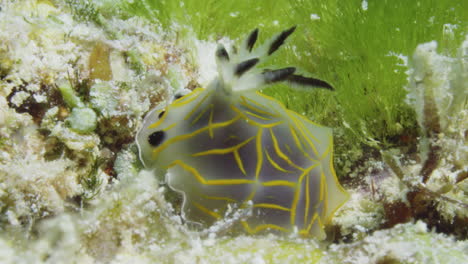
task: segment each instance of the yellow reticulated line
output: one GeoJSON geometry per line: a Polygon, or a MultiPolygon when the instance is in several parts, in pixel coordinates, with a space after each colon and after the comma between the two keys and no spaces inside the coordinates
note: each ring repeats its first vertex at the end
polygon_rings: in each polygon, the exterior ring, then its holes
{"type": "Polygon", "coordinates": [[[298,121],[299,127],[300,132],[301,132],[309,145],[310,145],[317,157],[320,157],[318,151],[315,146],[311,139],[315,140],[317,143],[318,144],[322,144],[322,142],[318,140],[308,128],[304,126],[304,124],[300,122],[296,119],[298,121]]]}
{"type": "MultiPolygon", "coordinates": [[[[283,103],[282,103],[276,99],[272,97],[268,96],[257,91],[256,94],[272,102],[277,104],[277,105],[281,107],[281,111],[284,112],[289,111],[284,105],[283,103]]],[[[275,111],[277,112],[276,109],[275,111]]]]}
{"type": "Polygon", "coordinates": [[[304,171],[304,168],[300,167],[291,161],[287,155],[283,153],[279,146],[278,141],[272,129],[270,129],[270,133],[272,138],[274,148],[276,153],[280,158],[284,160],[291,166],[302,171],[304,171]]]}
{"type": "Polygon", "coordinates": [[[289,110],[290,111],[294,113],[297,117],[298,118],[305,122],[306,122],[319,127],[323,127],[323,126],[310,120],[310,119],[293,111],[289,110]]]}
{"type": "Polygon", "coordinates": [[[272,113],[261,109],[262,108],[270,109],[267,107],[255,101],[244,96],[241,96],[242,101],[241,104],[242,105],[251,110],[257,112],[261,114],[268,115],[274,118],[276,118],[279,116],[277,115],[272,113]]]}
{"type": "Polygon", "coordinates": [[[238,136],[231,134],[227,137],[226,138],[224,142],[226,142],[232,139],[237,140],[239,139],[239,136],[238,136]]]}
{"type": "Polygon", "coordinates": [[[306,152],[302,146],[306,144],[305,142],[300,142],[302,141],[299,137],[296,132],[296,129],[292,126],[290,124],[289,129],[293,137],[294,141],[296,144],[296,145],[305,157],[311,161],[316,162],[317,162],[317,160],[313,158],[306,152]]]}
{"type": "Polygon", "coordinates": [[[308,153],[306,153],[302,146],[302,144],[299,139],[297,133],[296,133],[294,128],[291,124],[290,127],[289,125],[290,131],[292,135],[296,145],[305,157],[309,156],[308,153]]]}
{"type": "Polygon", "coordinates": [[[159,120],[152,124],[148,126],[148,129],[152,129],[157,127],[166,119],[167,115],[168,114],[164,114],[159,120]]]}
{"type": "Polygon", "coordinates": [[[177,160],[170,164],[169,168],[174,166],[177,165],[181,166],[182,168],[192,174],[199,183],[206,185],[231,185],[250,184],[254,183],[256,182],[252,180],[242,179],[232,179],[212,180],[208,180],[204,179],[202,175],[194,168],[192,167],[180,160],[177,160]]]}
{"type": "Polygon", "coordinates": [[[163,131],[167,131],[173,128],[178,124],[176,123],[174,123],[172,124],[167,127],[161,130],[163,131]]]}
{"type": "Polygon", "coordinates": [[[206,181],[200,174],[196,169],[188,165],[181,160],[175,160],[174,162],[169,165],[169,168],[174,166],[177,165],[181,166],[183,169],[189,172],[194,176],[197,181],[203,184],[206,184],[206,181]]]}
{"type": "Polygon", "coordinates": [[[309,187],[310,181],[310,175],[307,175],[306,178],[306,186],[305,190],[306,194],[305,201],[305,209],[304,218],[303,222],[306,223],[308,217],[310,204],[310,191],[309,187]]]}
{"type": "Polygon", "coordinates": [[[311,170],[319,165],[319,163],[316,163],[307,168],[300,176],[297,183],[297,187],[295,191],[294,196],[293,202],[291,208],[291,217],[290,222],[291,220],[291,225],[295,226],[296,213],[298,201],[299,201],[301,188],[300,187],[304,178],[311,170]]]}
{"type": "Polygon", "coordinates": [[[263,105],[254,100],[251,99],[244,96],[241,96],[242,102],[241,100],[241,105],[242,105],[251,110],[262,114],[269,115],[273,117],[277,117],[278,116],[266,110],[262,110],[265,109],[269,109],[269,107],[263,105]]]}
{"type": "MultiPolygon", "coordinates": [[[[323,176],[324,178],[325,183],[324,186],[324,191],[323,208],[323,213],[326,214],[328,210],[328,188],[325,178],[325,176],[323,176]]],[[[325,219],[325,221],[327,221],[331,220],[331,216],[333,215],[330,215],[330,219],[325,219]]],[[[337,207],[335,210],[338,209],[337,207]]],[[[321,173],[323,174],[323,172],[321,173]]]]}
{"type": "MultiPolygon", "coordinates": [[[[288,111],[288,113],[288,114],[293,121],[295,125],[304,138],[308,144],[312,149],[314,153],[317,157],[321,157],[320,156],[315,146],[309,137],[315,138],[311,133],[306,132],[301,122],[300,122],[291,114],[289,112],[291,112],[292,111],[288,111]]],[[[316,138],[316,141],[320,144],[320,143],[316,138]]]]}
{"type": "MultiPolygon", "coordinates": [[[[252,106],[251,110],[253,110],[259,112],[259,113],[269,115],[273,117],[277,117],[280,116],[276,109],[272,109],[270,106],[264,105],[256,101],[244,96],[241,96],[242,100],[243,98],[246,106],[247,108],[248,106],[246,105],[248,105],[252,106]],[[270,110],[274,112],[275,113],[270,112],[270,110]]],[[[258,95],[262,96],[262,94],[257,92],[257,96],[258,95]]]]}
{"type": "Polygon", "coordinates": [[[300,236],[306,238],[310,236],[309,232],[305,229],[300,229],[302,230],[298,230],[300,231],[298,232],[300,236]]]}
{"type": "Polygon", "coordinates": [[[209,129],[209,134],[210,138],[213,138],[214,134],[213,136],[213,126],[212,124],[214,111],[214,107],[212,107],[210,111],[209,121],[208,125],[209,129]]]}
{"type": "Polygon", "coordinates": [[[264,150],[264,151],[266,155],[268,160],[273,167],[278,170],[285,173],[292,173],[292,171],[286,170],[278,165],[271,157],[265,147],[264,150]]]}
{"type": "MultiPolygon", "coordinates": [[[[185,117],[184,120],[188,120],[193,113],[195,113],[200,107],[203,103],[213,92],[214,91],[209,91],[211,92],[207,92],[205,96],[199,101],[197,103],[192,109],[185,117]]],[[[198,94],[197,98],[199,96],[198,94]]]]}
{"type": "Polygon", "coordinates": [[[250,111],[246,111],[245,113],[252,116],[257,118],[260,119],[267,121],[271,121],[272,120],[271,118],[267,118],[251,112],[250,111]]]}
{"type": "MultiPolygon", "coordinates": [[[[326,182],[325,181],[325,186],[324,191],[325,189],[325,194],[323,200],[323,211],[326,213],[328,210],[328,198],[327,200],[328,194],[328,187],[326,182]]],[[[330,219],[331,221],[331,217],[333,214],[330,215],[330,219]]],[[[325,219],[325,221],[330,221],[327,219],[325,219]]],[[[336,211],[339,208],[335,208],[336,211]]]]}
{"type": "Polygon", "coordinates": [[[231,179],[227,180],[206,180],[205,184],[208,185],[235,185],[248,184],[252,184],[256,182],[256,181],[244,179],[231,179]]]}
{"type": "Polygon", "coordinates": [[[213,200],[221,200],[226,201],[230,203],[237,203],[237,201],[231,198],[227,197],[222,197],[210,196],[204,195],[202,194],[201,196],[206,199],[213,200]]]}
{"type": "Polygon", "coordinates": [[[194,90],[191,93],[184,96],[176,100],[171,103],[170,107],[179,107],[187,104],[195,100],[204,90],[203,88],[198,88],[194,90]]]}
{"type": "Polygon", "coordinates": [[[262,224],[264,225],[259,225],[254,228],[256,229],[253,229],[253,233],[258,233],[258,232],[263,230],[268,229],[278,230],[283,232],[287,232],[289,231],[285,228],[277,225],[271,224],[262,224]]]}
{"type": "Polygon", "coordinates": [[[210,127],[213,128],[225,127],[230,125],[240,119],[240,116],[237,116],[232,119],[224,122],[212,124],[211,126],[204,127],[197,130],[191,133],[187,134],[180,135],[170,139],[164,142],[158,147],[153,150],[153,158],[156,158],[159,153],[166,148],[171,144],[187,139],[191,138],[210,129],[210,127]]]}
{"type": "Polygon", "coordinates": [[[202,111],[200,113],[191,123],[191,127],[192,126],[197,122],[198,122],[203,115],[209,110],[213,108],[214,106],[215,105],[211,104],[202,111]]]}
{"type": "Polygon", "coordinates": [[[331,148],[332,148],[332,146],[330,143],[327,148],[319,159],[322,160],[327,157],[329,153],[331,148]]]}
{"type": "Polygon", "coordinates": [[[265,128],[269,128],[277,126],[283,123],[283,121],[278,121],[273,123],[267,124],[262,124],[255,121],[247,117],[246,118],[247,120],[255,126],[265,128]]]}
{"type": "Polygon", "coordinates": [[[235,149],[234,153],[234,157],[236,161],[236,163],[243,174],[246,175],[246,172],[244,167],[243,164],[242,160],[237,149],[236,151],[235,149]]]}
{"type": "MultiPolygon", "coordinates": [[[[182,106],[188,103],[189,103],[197,98],[199,94],[198,93],[203,89],[199,88],[190,93],[190,94],[178,99],[171,104],[166,111],[168,111],[168,112],[173,108],[182,106]],[[178,102],[182,100],[185,100],[182,102],[178,102]]],[[[168,114],[164,115],[163,115],[161,119],[154,123],[147,127],[150,129],[152,129],[158,127],[165,119],[167,115],[168,114]]]]}
{"type": "MultiPolygon", "coordinates": [[[[296,188],[294,194],[293,203],[292,201],[291,210],[290,222],[293,227],[295,225],[295,221],[296,217],[297,206],[300,196],[300,188],[296,188]]],[[[299,181],[298,186],[300,186],[300,182],[299,181]]]]}
{"type": "MultiPolygon", "coordinates": [[[[338,210],[349,198],[350,197],[348,192],[342,187],[338,180],[336,173],[334,169],[333,162],[333,157],[332,159],[333,153],[333,149],[331,149],[330,152],[329,164],[329,168],[336,186],[337,186],[340,192],[346,196],[346,199],[334,209],[331,213],[329,218],[324,221],[325,224],[329,223],[336,210],[338,210]]],[[[329,138],[329,145],[332,146],[333,144],[333,139],[331,135],[329,138]]]]}
{"type": "Polygon", "coordinates": [[[256,171],[255,176],[255,178],[257,181],[261,170],[263,161],[262,145],[262,137],[263,129],[261,128],[259,128],[256,137],[256,144],[257,160],[256,171]]]}
{"type": "Polygon", "coordinates": [[[320,186],[319,201],[323,201],[324,199],[326,184],[326,178],[323,172],[323,170],[321,170],[321,173],[320,186]]]}
{"type": "Polygon", "coordinates": [[[201,211],[215,218],[216,219],[220,219],[221,217],[221,215],[211,210],[210,210],[207,208],[198,203],[194,202],[193,201],[194,206],[201,211]]]}
{"type": "MultiPolygon", "coordinates": [[[[319,127],[323,127],[322,126],[315,123],[311,121],[307,118],[293,111],[289,110],[288,109],[289,116],[295,120],[293,121],[300,123],[304,128],[303,122],[300,121],[304,121],[312,124],[319,127]]],[[[314,136],[315,135],[309,133],[310,137],[319,143],[321,142],[314,136]]],[[[305,130],[309,131],[311,130],[307,129],[305,130]]]]}
{"type": "Polygon", "coordinates": [[[266,229],[271,229],[278,230],[283,232],[287,232],[289,231],[285,228],[277,225],[269,224],[259,225],[254,229],[252,229],[246,221],[241,221],[241,223],[244,228],[247,232],[247,233],[252,234],[258,233],[260,231],[266,229]]]}
{"type": "Polygon", "coordinates": [[[285,144],[285,146],[289,153],[293,153],[292,149],[291,148],[288,144],[285,144]]]}
{"type": "Polygon", "coordinates": [[[316,220],[321,220],[318,218],[318,214],[316,213],[314,213],[313,218],[312,216],[311,220],[307,226],[306,232],[309,233],[310,233],[310,231],[312,227],[316,220]]]}
{"type": "Polygon", "coordinates": [[[273,180],[275,181],[271,181],[261,182],[262,186],[285,186],[295,188],[297,187],[297,183],[296,182],[292,182],[283,180],[273,180]]]}
{"type": "Polygon", "coordinates": [[[274,127],[283,123],[283,121],[278,121],[273,123],[267,124],[262,124],[255,121],[250,118],[243,112],[239,109],[233,105],[231,105],[231,109],[240,115],[250,123],[254,126],[262,128],[269,128],[274,127]]]}
{"type": "MultiPolygon", "coordinates": [[[[166,110],[167,112],[171,111],[172,108],[180,107],[191,102],[196,99],[203,90],[202,88],[197,88],[189,94],[176,100],[170,105],[168,107],[166,110]]],[[[154,123],[149,126],[148,125],[148,129],[152,129],[158,127],[166,118],[167,114],[163,115],[161,119],[154,123]]]]}
{"type": "Polygon", "coordinates": [[[254,197],[258,188],[257,184],[254,184],[253,189],[252,187],[252,191],[247,198],[243,201],[244,203],[244,204],[249,201],[251,201],[254,197]]]}
{"type": "Polygon", "coordinates": [[[252,230],[246,221],[242,220],[240,221],[242,225],[247,232],[247,233],[252,234],[254,234],[253,230],[252,230]]]}
{"type": "Polygon", "coordinates": [[[280,206],[276,204],[264,203],[260,203],[258,204],[254,204],[253,207],[263,208],[278,209],[276,210],[289,211],[287,212],[291,211],[291,209],[286,207],[280,206]]]}
{"type": "Polygon", "coordinates": [[[234,155],[234,157],[239,168],[244,175],[246,175],[246,172],[244,168],[243,163],[239,154],[238,150],[247,144],[255,138],[255,136],[252,137],[239,144],[232,147],[221,149],[213,149],[206,151],[199,152],[191,155],[194,157],[210,155],[220,155],[227,154],[232,152],[234,155]]]}
{"type": "Polygon", "coordinates": [[[214,155],[227,154],[235,151],[239,149],[253,140],[256,136],[252,136],[252,137],[239,144],[228,148],[218,149],[213,149],[192,154],[193,157],[209,155],[214,155]]]}

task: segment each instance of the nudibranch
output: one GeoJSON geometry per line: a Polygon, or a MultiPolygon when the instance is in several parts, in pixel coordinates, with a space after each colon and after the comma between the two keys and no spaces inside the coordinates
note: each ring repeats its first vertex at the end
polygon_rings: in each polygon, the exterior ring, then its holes
{"type": "Polygon", "coordinates": [[[255,67],[275,52],[295,29],[293,27],[278,34],[261,46],[254,49],[258,34],[258,28],[250,33],[238,51],[229,54],[223,45],[219,45],[215,54],[219,75],[204,89],[198,88],[183,96],[175,96],[174,101],[164,108],[158,107],[149,113],[136,137],[140,158],[145,167],[153,169],[157,175],[166,175],[167,186],[183,195],[182,215],[186,220],[208,226],[223,218],[228,208],[250,208],[250,214],[239,220],[239,227],[251,234],[269,232],[296,232],[303,236],[312,236],[321,239],[325,237],[324,226],[329,221],[336,210],[348,199],[348,195],[338,181],[333,166],[332,130],[314,123],[303,116],[288,109],[280,102],[257,91],[269,84],[283,82],[302,87],[334,89],[324,81],[295,74],[296,68],[290,67],[275,70],[261,69],[255,67]]]}

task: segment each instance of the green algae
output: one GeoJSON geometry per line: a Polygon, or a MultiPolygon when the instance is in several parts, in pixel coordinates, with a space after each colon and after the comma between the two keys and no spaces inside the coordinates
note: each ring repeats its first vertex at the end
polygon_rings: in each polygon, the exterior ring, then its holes
{"type": "Polygon", "coordinates": [[[75,91],[69,81],[65,80],[61,80],[57,82],[57,87],[59,90],[64,100],[68,107],[72,108],[77,107],[84,107],[84,103],[82,101],[80,97],[78,97],[75,91]]]}

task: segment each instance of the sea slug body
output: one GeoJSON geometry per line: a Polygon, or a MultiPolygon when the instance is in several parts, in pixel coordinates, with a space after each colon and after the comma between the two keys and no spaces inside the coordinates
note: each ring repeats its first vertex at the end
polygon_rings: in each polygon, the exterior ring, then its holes
{"type": "Polygon", "coordinates": [[[183,194],[182,216],[187,220],[208,226],[223,218],[229,204],[239,208],[251,206],[252,214],[238,222],[247,233],[282,232],[290,233],[296,230],[301,236],[312,236],[321,239],[325,237],[323,226],[328,223],[335,211],[348,199],[348,195],[338,182],[333,166],[332,129],[321,126],[286,108],[282,103],[257,91],[266,85],[278,82],[287,82],[297,87],[334,89],[327,83],[317,79],[296,75],[293,67],[274,70],[257,69],[257,65],[275,52],[294,31],[295,26],[278,34],[261,46],[254,49],[258,34],[257,29],[250,33],[238,52],[230,55],[222,45],[217,48],[216,55],[219,76],[205,89],[198,88],[186,95],[176,99],[164,109],[160,107],[151,111],[145,119],[136,139],[139,148],[140,158],[146,167],[153,169],[157,175],[167,175],[166,181],[172,189],[183,194]]]}

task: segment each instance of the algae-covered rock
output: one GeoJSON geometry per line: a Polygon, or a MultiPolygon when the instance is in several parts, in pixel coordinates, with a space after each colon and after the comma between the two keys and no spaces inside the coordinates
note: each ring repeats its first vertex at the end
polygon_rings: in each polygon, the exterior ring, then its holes
{"type": "MultiPolygon", "coordinates": [[[[467,143],[468,127],[468,110],[466,104],[468,97],[468,63],[467,59],[468,51],[468,34],[460,46],[455,57],[437,53],[437,47],[438,43],[434,41],[422,44],[417,47],[413,56],[413,68],[410,77],[408,101],[416,111],[420,128],[423,132],[423,136],[419,144],[421,163],[420,175],[413,174],[413,182],[421,181],[431,191],[449,199],[440,199],[436,200],[438,210],[445,220],[451,222],[461,218],[464,223],[468,218],[468,210],[466,210],[468,202],[468,191],[466,182],[468,171],[468,147],[467,143]]],[[[465,230],[463,234],[468,234],[465,230]]]]}
{"type": "Polygon", "coordinates": [[[117,90],[113,85],[108,82],[101,82],[99,81],[92,85],[90,89],[90,94],[91,100],[90,102],[93,108],[99,111],[103,116],[108,117],[115,113],[119,105],[117,90]]]}
{"type": "Polygon", "coordinates": [[[398,225],[391,229],[387,230],[377,231],[362,240],[346,245],[332,245],[328,255],[323,259],[321,263],[341,263],[345,264],[372,263],[423,263],[427,264],[432,263],[443,263],[452,264],[465,263],[468,258],[467,250],[468,246],[468,241],[455,241],[454,239],[442,234],[438,234],[428,230],[426,224],[421,222],[398,225]]]}
{"type": "Polygon", "coordinates": [[[333,223],[339,226],[340,228],[341,235],[346,236],[351,235],[353,239],[363,238],[370,231],[375,230],[380,227],[384,220],[384,210],[383,203],[375,199],[375,197],[370,196],[366,193],[357,191],[358,192],[352,192],[350,200],[338,211],[336,216],[332,219],[333,223]]]}
{"type": "Polygon", "coordinates": [[[95,112],[91,109],[89,108],[74,108],[69,116],[66,121],[70,124],[70,128],[74,131],[80,133],[88,133],[94,131],[97,125],[97,116],[95,112]]]}
{"type": "Polygon", "coordinates": [[[78,180],[78,174],[69,168],[73,166],[73,162],[66,159],[51,161],[44,161],[42,158],[35,155],[26,155],[28,156],[13,157],[6,163],[0,163],[0,209],[3,213],[0,217],[0,223],[8,223],[11,225],[16,226],[42,218],[46,216],[58,214],[65,211],[67,199],[75,195],[79,194],[82,190],[78,180]]]}
{"type": "Polygon", "coordinates": [[[59,107],[53,107],[47,111],[41,123],[41,127],[48,130],[51,136],[57,137],[62,142],[71,150],[80,151],[84,150],[88,151],[96,148],[100,141],[99,137],[93,133],[84,134],[84,133],[93,131],[96,125],[96,116],[92,109],[83,110],[79,108],[74,108],[78,111],[73,115],[69,116],[67,120],[70,125],[70,127],[65,124],[65,122],[58,120],[59,111],[59,107]]]}

